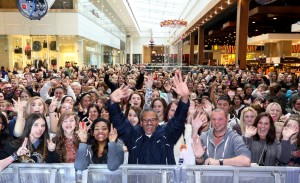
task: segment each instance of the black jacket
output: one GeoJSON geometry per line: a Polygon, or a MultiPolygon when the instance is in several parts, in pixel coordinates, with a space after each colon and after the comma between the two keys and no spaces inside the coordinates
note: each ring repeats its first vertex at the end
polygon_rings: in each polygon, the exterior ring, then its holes
{"type": "Polygon", "coordinates": [[[150,138],[144,134],[145,132],[142,127],[138,125],[137,127],[132,126],[126,117],[124,116],[118,103],[111,104],[109,99],[106,104],[111,118],[111,121],[114,125],[118,132],[119,136],[124,142],[128,149],[129,153],[128,164],[175,164],[174,154],[173,150],[176,143],[182,134],[184,130],[185,123],[187,116],[188,110],[190,103],[185,104],[180,100],[176,111],[173,118],[170,119],[166,125],[158,126],[156,130],[150,138]]]}

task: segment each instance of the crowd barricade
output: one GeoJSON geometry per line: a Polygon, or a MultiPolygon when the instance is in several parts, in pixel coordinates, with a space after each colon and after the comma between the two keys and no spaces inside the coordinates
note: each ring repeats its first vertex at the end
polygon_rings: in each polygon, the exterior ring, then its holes
{"type": "Polygon", "coordinates": [[[288,167],[243,167],[221,166],[195,166],[161,165],[122,165],[117,171],[109,171],[106,165],[90,165],[88,169],[83,171],[75,171],[74,164],[23,164],[13,164],[0,173],[0,182],[3,183],[122,183],[182,183],[263,183],[300,183],[300,168],[288,167]]]}

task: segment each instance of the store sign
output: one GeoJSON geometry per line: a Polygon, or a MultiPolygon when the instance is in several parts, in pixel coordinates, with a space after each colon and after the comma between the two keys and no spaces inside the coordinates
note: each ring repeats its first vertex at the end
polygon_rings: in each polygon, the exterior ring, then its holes
{"type": "Polygon", "coordinates": [[[286,58],[281,58],[281,63],[300,63],[300,59],[296,57],[284,57],[286,58]]]}
{"type": "Polygon", "coordinates": [[[96,52],[96,48],[91,47],[87,46],[86,47],[86,51],[92,52],[96,52]]]}

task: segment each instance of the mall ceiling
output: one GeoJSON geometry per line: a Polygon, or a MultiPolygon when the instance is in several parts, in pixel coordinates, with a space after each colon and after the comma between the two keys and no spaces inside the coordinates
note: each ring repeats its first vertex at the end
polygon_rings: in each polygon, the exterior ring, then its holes
{"type": "MultiPolygon", "coordinates": [[[[259,35],[269,33],[291,33],[291,25],[297,23],[300,19],[300,0],[277,0],[269,4],[263,5],[259,4],[254,0],[250,1],[249,16],[249,22],[248,37],[258,36],[259,35]]],[[[209,45],[205,48],[211,48],[211,45],[235,45],[236,18],[237,14],[237,4],[235,3],[228,7],[228,9],[214,17],[212,19],[202,26],[205,32],[205,45],[209,45]]],[[[195,40],[195,44],[197,44],[198,37],[196,33],[195,40]]],[[[184,39],[189,41],[189,36],[184,39]]]]}

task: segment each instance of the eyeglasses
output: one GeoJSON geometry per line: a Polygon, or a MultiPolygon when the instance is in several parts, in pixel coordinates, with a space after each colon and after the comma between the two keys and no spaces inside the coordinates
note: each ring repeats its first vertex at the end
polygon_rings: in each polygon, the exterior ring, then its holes
{"type": "Polygon", "coordinates": [[[157,121],[157,118],[154,118],[150,119],[142,119],[142,122],[145,123],[150,123],[148,122],[153,123],[157,121]]]}

